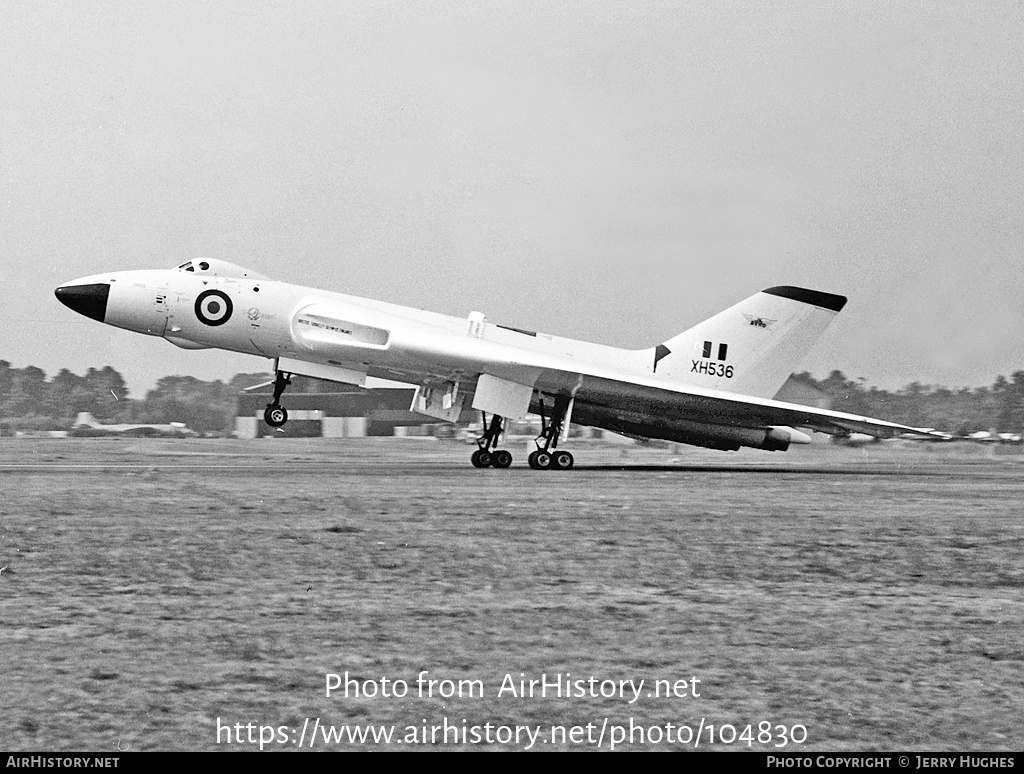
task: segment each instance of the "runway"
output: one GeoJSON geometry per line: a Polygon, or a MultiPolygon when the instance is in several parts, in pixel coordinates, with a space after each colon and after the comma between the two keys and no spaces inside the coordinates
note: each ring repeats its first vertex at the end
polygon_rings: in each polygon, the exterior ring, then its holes
{"type": "MultiPolygon", "coordinates": [[[[392,439],[227,441],[1,439],[0,584],[6,621],[1,633],[11,750],[218,749],[218,721],[297,730],[270,747],[291,749],[307,725],[406,727],[450,723],[553,726],[705,726],[699,747],[773,749],[771,745],[707,737],[707,726],[806,728],[807,740],[785,750],[1017,750],[1024,741],[1018,721],[1024,698],[1024,536],[1021,456],[974,447],[897,446],[732,455],[682,448],[574,447],[578,470],[537,472],[525,467],[525,444],[511,470],[474,470],[465,444],[392,439]],[[565,674],[603,680],[700,680],[700,696],[532,696],[498,695],[505,677],[565,674]],[[407,696],[325,696],[325,677],[346,672],[360,681],[405,680],[407,696]],[[440,681],[479,681],[482,696],[418,696],[415,685],[422,671],[440,681]]],[[[663,737],[621,749],[693,748],[663,737]]],[[[588,747],[547,733],[539,746],[572,749],[588,747]]],[[[311,749],[345,748],[349,743],[320,738],[311,749]]],[[[475,746],[517,748],[495,739],[475,746]]],[[[463,746],[453,738],[426,746],[463,746]]]]}

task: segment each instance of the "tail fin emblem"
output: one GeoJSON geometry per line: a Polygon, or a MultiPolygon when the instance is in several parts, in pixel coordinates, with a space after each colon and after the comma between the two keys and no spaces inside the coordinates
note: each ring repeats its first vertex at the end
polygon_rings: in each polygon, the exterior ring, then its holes
{"type": "Polygon", "coordinates": [[[757,317],[743,313],[743,316],[748,320],[749,325],[760,328],[765,329],[769,327],[776,322],[776,320],[761,317],[757,317]]]}

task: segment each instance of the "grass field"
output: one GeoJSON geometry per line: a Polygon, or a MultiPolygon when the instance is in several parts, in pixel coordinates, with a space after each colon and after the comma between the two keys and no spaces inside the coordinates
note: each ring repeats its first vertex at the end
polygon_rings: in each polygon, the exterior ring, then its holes
{"type": "Polygon", "coordinates": [[[693,748],[677,740],[700,729],[699,748],[746,749],[740,734],[751,723],[754,749],[774,749],[781,725],[807,739],[784,750],[1019,750],[1024,748],[1024,456],[970,446],[895,445],[853,449],[814,446],[782,454],[579,446],[576,471],[540,473],[525,468],[525,444],[512,470],[473,470],[466,444],[407,439],[217,441],[0,439],[1,680],[4,708],[0,750],[200,750],[260,745],[227,741],[222,728],[273,726],[269,749],[344,749],[348,742],[324,741],[323,726],[395,725],[394,745],[429,726],[493,726],[489,747],[525,748],[529,742],[499,739],[498,726],[541,729],[533,748],[592,749],[600,731],[604,748],[633,721],[633,743],[620,739],[621,749],[693,748]],[[640,697],[586,696],[498,696],[505,675],[538,679],[567,673],[575,680],[645,680],[640,697]],[[382,678],[409,682],[406,697],[324,695],[326,674],[345,674],[380,692],[382,678]],[[425,669],[437,692],[463,681],[464,696],[419,696],[416,679],[425,669]],[[676,697],[653,696],[655,680],[688,681],[676,697]],[[771,743],[757,743],[761,722],[769,723],[771,743]],[[661,730],[640,743],[638,728],[661,730]]]}

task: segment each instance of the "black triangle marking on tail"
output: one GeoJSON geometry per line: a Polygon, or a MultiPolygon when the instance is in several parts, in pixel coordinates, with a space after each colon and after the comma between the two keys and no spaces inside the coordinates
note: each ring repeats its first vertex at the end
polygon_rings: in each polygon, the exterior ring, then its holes
{"type": "Polygon", "coordinates": [[[660,344],[655,348],[654,369],[656,373],[658,362],[669,354],[671,354],[671,350],[667,348],[664,344],[660,344]]]}

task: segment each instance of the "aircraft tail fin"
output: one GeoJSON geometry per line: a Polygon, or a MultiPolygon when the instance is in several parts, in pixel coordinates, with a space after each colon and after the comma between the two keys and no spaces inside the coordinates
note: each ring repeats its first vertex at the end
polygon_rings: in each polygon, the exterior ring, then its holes
{"type": "Polygon", "coordinates": [[[766,398],[774,396],[846,302],[843,296],[790,286],[780,286],[766,289],[653,348],[654,373],[693,385],[766,398]]]}

